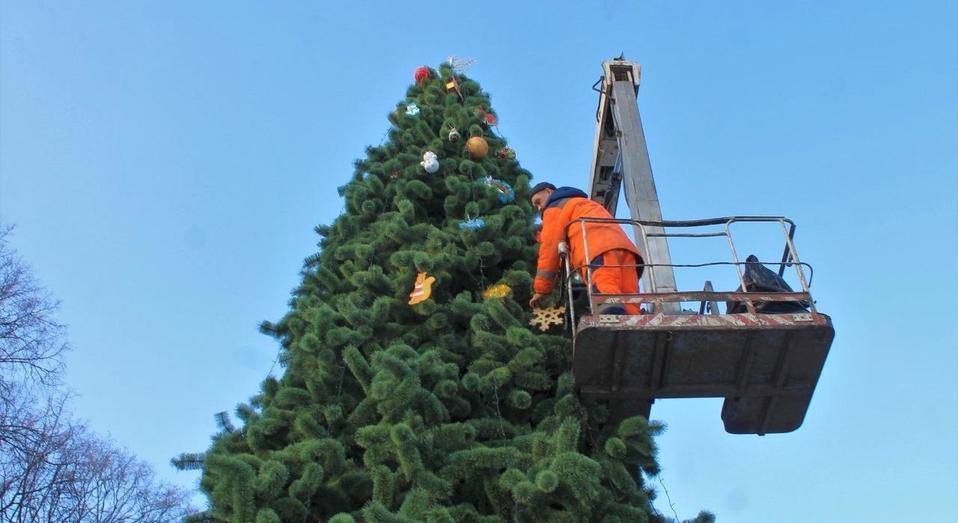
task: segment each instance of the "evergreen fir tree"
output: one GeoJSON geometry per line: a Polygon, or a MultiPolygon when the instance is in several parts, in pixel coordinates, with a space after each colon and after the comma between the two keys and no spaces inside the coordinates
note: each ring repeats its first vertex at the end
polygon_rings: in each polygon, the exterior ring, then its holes
{"type": "Polygon", "coordinates": [[[219,420],[221,429],[206,455],[183,455],[180,467],[203,467],[201,487],[211,501],[206,520],[235,522],[499,522],[658,521],[640,472],[656,473],[652,436],[660,428],[637,416],[612,425],[601,406],[583,403],[574,392],[570,344],[565,337],[530,331],[527,308],[536,256],[534,211],[528,201],[530,177],[495,131],[495,114],[486,95],[476,83],[444,64],[438,71],[425,69],[389,118],[392,126],[385,144],[367,149],[350,182],[339,189],[346,209],[331,226],[318,226],[320,251],[306,260],[300,285],[284,319],[261,327],[281,342],[282,379],[266,378],[258,395],[236,409],[243,425],[235,429],[224,415],[219,420]],[[411,306],[409,297],[419,273],[426,273],[432,296],[411,306]],[[489,154],[465,148],[470,137],[484,138],[489,154]],[[495,285],[507,296],[485,297],[482,292],[495,285]],[[438,156],[438,171],[426,160],[426,151],[438,156]]]}

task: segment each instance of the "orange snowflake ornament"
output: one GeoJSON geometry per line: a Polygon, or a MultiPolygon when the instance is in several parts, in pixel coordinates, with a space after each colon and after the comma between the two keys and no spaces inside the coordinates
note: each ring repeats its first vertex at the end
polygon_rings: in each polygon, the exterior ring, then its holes
{"type": "Polygon", "coordinates": [[[564,324],[564,315],[566,310],[566,306],[556,306],[551,308],[534,309],[533,312],[535,316],[530,320],[529,324],[538,327],[542,332],[549,330],[551,326],[564,324]]]}

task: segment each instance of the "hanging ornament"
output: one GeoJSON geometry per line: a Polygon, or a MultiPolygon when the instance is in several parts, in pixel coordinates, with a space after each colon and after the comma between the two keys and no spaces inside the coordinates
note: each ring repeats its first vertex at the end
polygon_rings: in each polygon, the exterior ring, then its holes
{"type": "Polygon", "coordinates": [[[460,134],[456,128],[452,128],[449,133],[448,135],[448,139],[450,142],[455,143],[459,141],[461,137],[460,134]]]}
{"type": "Polygon", "coordinates": [[[420,164],[424,169],[427,173],[432,174],[436,173],[439,169],[440,166],[437,155],[431,151],[426,151],[423,155],[423,159],[420,164]]]}
{"type": "Polygon", "coordinates": [[[420,109],[415,102],[412,102],[407,105],[405,114],[408,116],[415,116],[420,113],[420,109]]]}
{"type": "Polygon", "coordinates": [[[497,284],[492,286],[483,292],[483,299],[488,300],[494,298],[504,298],[508,296],[512,291],[511,287],[506,284],[497,284]]]}
{"type": "Polygon", "coordinates": [[[497,117],[493,113],[489,112],[484,105],[477,105],[473,111],[475,116],[480,122],[483,126],[487,127],[496,127],[498,122],[497,117]]]}
{"type": "Polygon", "coordinates": [[[395,179],[399,178],[401,174],[400,171],[396,170],[389,172],[389,176],[391,179],[395,179]]]}
{"type": "Polygon", "coordinates": [[[496,153],[497,158],[510,160],[514,160],[516,157],[515,151],[508,147],[504,147],[496,153]]]}
{"type": "Polygon", "coordinates": [[[445,83],[445,88],[448,93],[455,92],[459,97],[461,101],[465,99],[459,87],[459,83],[456,77],[452,75],[445,83]]]}
{"type": "Polygon", "coordinates": [[[480,229],[485,226],[485,222],[483,218],[466,219],[458,224],[461,230],[470,230],[475,231],[480,229]]]}
{"type": "Polygon", "coordinates": [[[505,181],[495,179],[490,176],[486,176],[481,183],[493,188],[497,191],[500,202],[505,203],[511,202],[515,197],[513,188],[505,181]]]}
{"type": "Polygon", "coordinates": [[[472,160],[481,160],[487,156],[489,147],[485,139],[479,136],[473,136],[466,141],[466,150],[472,160]]]}
{"type": "Polygon", "coordinates": [[[566,310],[566,306],[560,306],[541,309],[536,309],[533,311],[535,315],[533,319],[530,320],[529,325],[536,326],[542,331],[547,331],[552,325],[560,325],[564,323],[564,314],[566,310]]]}
{"type": "Polygon", "coordinates": [[[445,86],[447,92],[459,92],[458,81],[454,76],[446,81],[445,86]]]}
{"type": "Polygon", "coordinates": [[[430,70],[424,66],[420,66],[415,69],[414,76],[417,85],[422,86],[426,80],[430,78],[431,74],[430,70]]]}
{"type": "Polygon", "coordinates": [[[433,284],[436,280],[436,278],[432,276],[428,276],[426,272],[419,272],[413,290],[410,294],[409,304],[414,305],[425,301],[431,297],[433,284]]]}

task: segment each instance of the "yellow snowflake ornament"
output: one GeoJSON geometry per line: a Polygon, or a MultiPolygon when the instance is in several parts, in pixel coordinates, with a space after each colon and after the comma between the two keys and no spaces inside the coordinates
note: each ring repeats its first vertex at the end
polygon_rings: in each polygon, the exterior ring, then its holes
{"type": "Polygon", "coordinates": [[[553,325],[560,325],[564,323],[564,315],[566,310],[566,306],[559,306],[541,309],[534,309],[535,317],[529,321],[529,325],[536,326],[542,331],[546,331],[553,325]]]}
{"type": "Polygon", "coordinates": [[[410,294],[409,304],[414,305],[423,302],[430,298],[432,291],[432,286],[436,279],[434,276],[428,276],[426,272],[419,272],[413,290],[410,294]]]}
{"type": "Polygon", "coordinates": [[[483,292],[483,299],[488,300],[494,298],[504,298],[510,294],[512,290],[507,284],[498,284],[492,286],[483,292]]]}

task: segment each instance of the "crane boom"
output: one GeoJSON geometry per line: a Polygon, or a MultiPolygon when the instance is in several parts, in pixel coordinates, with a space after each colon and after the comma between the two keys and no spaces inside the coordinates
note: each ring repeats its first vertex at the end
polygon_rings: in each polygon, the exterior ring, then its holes
{"type": "MultiPolygon", "coordinates": [[[[601,203],[615,216],[620,189],[624,186],[626,200],[632,220],[662,221],[662,215],[651,167],[648,151],[637,104],[637,93],[640,81],[640,63],[621,59],[603,61],[604,76],[596,84],[601,86],[590,180],[590,197],[601,203]]],[[[635,227],[634,234],[648,268],[643,272],[643,285],[647,292],[676,292],[676,284],[667,240],[661,227],[647,227],[643,229],[635,227]]],[[[659,312],[678,312],[678,303],[663,303],[659,312]]]]}

